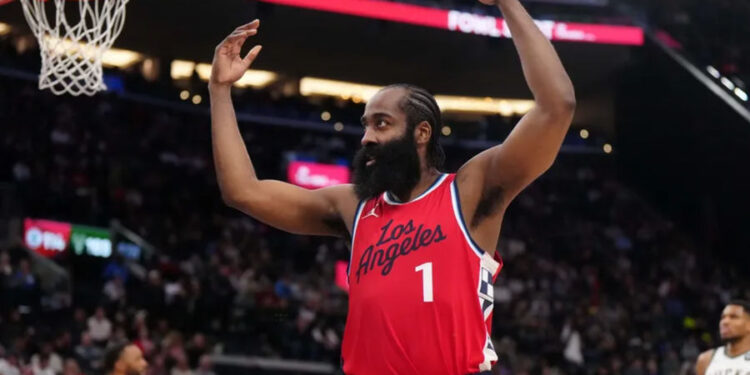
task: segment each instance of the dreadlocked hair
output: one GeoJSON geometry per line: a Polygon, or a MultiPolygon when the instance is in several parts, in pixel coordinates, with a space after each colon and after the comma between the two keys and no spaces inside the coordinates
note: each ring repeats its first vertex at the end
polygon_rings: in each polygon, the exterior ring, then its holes
{"type": "Polygon", "coordinates": [[[439,130],[443,127],[442,118],[440,109],[433,95],[424,89],[413,85],[402,83],[388,85],[384,89],[399,88],[404,89],[406,93],[399,104],[400,109],[406,114],[407,122],[407,130],[413,133],[415,126],[424,121],[428,122],[432,128],[431,135],[427,147],[427,162],[428,166],[438,169],[443,167],[445,160],[445,154],[443,149],[439,142],[439,130]]]}

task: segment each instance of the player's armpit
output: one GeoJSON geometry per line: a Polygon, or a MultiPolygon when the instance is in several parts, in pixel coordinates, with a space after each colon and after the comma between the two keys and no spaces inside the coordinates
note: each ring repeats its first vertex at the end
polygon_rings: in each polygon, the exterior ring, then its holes
{"type": "Polygon", "coordinates": [[[323,235],[344,237],[348,236],[348,225],[356,209],[356,199],[351,185],[340,185],[314,190],[310,190],[277,180],[259,180],[250,184],[240,192],[224,198],[226,204],[243,212],[262,222],[281,230],[296,234],[313,235],[323,235]]]}
{"type": "Polygon", "coordinates": [[[458,172],[458,181],[460,190],[466,191],[469,198],[476,197],[475,203],[477,220],[490,216],[500,208],[508,204],[526,187],[551,167],[559,151],[572,119],[575,103],[561,104],[559,109],[535,108],[523,117],[503,143],[486,150],[469,160],[458,172]]]}
{"type": "Polygon", "coordinates": [[[570,104],[561,103],[558,108],[548,108],[536,107],[522,118],[502,144],[489,149],[477,156],[478,161],[481,161],[486,188],[499,188],[503,190],[508,198],[512,198],[545,172],[552,166],[558,154],[573,117],[575,105],[572,101],[570,104]]]}
{"type": "Polygon", "coordinates": [[[714,353],[714,349],[703,352],[699,357],[696,362],[695,370],[697,375],[705,375],[707,369],[713,357],[714,353]]]}

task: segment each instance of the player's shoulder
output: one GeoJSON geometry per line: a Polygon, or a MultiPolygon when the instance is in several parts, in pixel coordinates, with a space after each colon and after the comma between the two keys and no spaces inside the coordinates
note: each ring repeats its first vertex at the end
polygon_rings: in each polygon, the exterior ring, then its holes
{"type": "Polygon", "coordinates": [[[713,348],[715,349],[710,349],[700,354],[696,362],[696,375],[705,375],[705,372],[707,369],[718,349],[719,348],[713,348]]]}
{"type": "Polygon", "coordinates": [[[332,201],[344,220],[348,223],[352,220],[358,205],[359,205],[359,200],[356,195],[353,184],[341,184],[319,189],[319,190],[325,194],[330,201],[332,201]]]}
{"type": "Polygon", "coordinates": [[[718,349],[719,348],[712,348],[701,353],[698,357],[698,361],[705,360],[710,361],[714,356],[718,349]]]}

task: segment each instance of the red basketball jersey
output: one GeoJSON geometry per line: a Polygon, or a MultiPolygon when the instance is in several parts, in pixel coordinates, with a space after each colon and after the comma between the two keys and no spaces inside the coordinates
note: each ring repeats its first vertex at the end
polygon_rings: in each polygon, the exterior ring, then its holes
{"type": "Polygon", "coordinates": [[[410,202],[400,203],[389,192],[359,204],[352,231],[352,251],[348,274],[350,289],[348,316],[342,346],[343,372],[348,375],[375,375],[398,374],[460,375],[489,370],[497,358],[490,339],[493,298],[493,283],[503,264],[498,255],[495,260],[473,242],[462,217],[455,175],[443,174],[422,194],[410,202]]]}

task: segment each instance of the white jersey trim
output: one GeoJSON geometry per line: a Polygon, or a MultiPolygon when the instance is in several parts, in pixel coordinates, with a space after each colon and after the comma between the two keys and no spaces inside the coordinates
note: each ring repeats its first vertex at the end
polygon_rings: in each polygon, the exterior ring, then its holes
{"type": "Polygon", "coordinates": [[[353,255],[354,248],[356,236],[356,232],[358,225],[359,220],[367,200],[363,200],[359,202],[357,207],[354,219],[352,226],[351,240],[350,249],[350,259],[347,268],[347,276],[349,276],[350,270],[351,262],[353,255]]]}
{"type": "Polygon", "coordinates": [[[498,356],[494,349],[494,346],[490,337],[489,334],[487,334],[483,352],[484,360],[479,366],[479,371],[490,371],[492,368],[492,363],[498,361],[498,356]]]}

